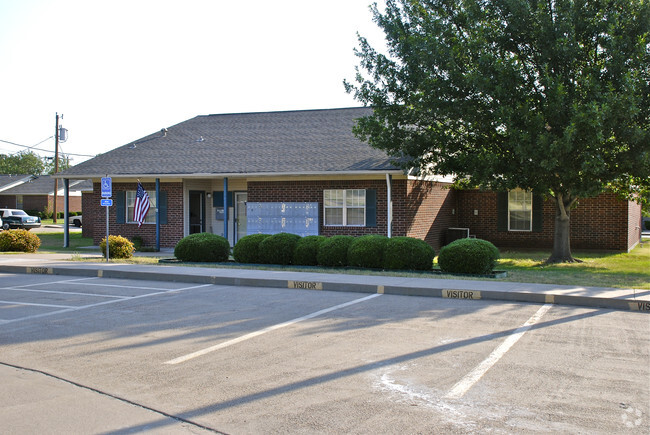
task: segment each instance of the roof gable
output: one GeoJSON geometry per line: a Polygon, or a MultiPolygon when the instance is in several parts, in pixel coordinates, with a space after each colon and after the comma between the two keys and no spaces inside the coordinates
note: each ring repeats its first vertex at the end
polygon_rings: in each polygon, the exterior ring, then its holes
{"type": "Polygon", "coordinates": [[[385,153],[375,149],[357,139],[351,132],[355,120],[370,113],[371,108],[351,108],[301,111],[208,115],[196,117],[103,154],[64,171],[61,176],[91,178],[109,174],[113,176],[172,176],[238,174],[348,173],[353,172],[399,170],[385,153]]]}

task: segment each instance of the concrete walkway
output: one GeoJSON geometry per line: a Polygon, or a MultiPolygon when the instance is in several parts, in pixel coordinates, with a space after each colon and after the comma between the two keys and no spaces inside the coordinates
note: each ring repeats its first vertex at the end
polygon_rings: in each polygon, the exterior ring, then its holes
{"type": "MultiPolygon", "coordinates": [[[[0,273],[17,273],[48,274],[164,281],[226,285],[352,292],[467,299],[480,299],[569,305],[608,308],[621,310],[650,312],[650,290],[521,283],[485,280],[443,279],[428,277],[402,277],[325,273],[298,272],[279,270],[256,270],[233,266],[232,268],[193,267],[165,264],[150,265],[107,263],[98,252],[84,252],[80,257],[97,261],[70,261],[71,254],[16,254],[0,255],[0,273]]],[[[140,256],[173,257],[171,250],[155,253],[136,253],[140,256]]]]}

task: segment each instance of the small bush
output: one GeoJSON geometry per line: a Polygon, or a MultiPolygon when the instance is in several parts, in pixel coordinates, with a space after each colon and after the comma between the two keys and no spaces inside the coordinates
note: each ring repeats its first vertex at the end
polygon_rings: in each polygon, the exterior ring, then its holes
{"type": "Polygon", "coordinates": [[[384,268],[395,270],[431,270],[433,266],[433,260],[435,256],[434,249],[428,244],[422,240],[409,237],[393,237],[388,240],[385,249],[384,268]]]}
{"type": "Polygon", "coordinates": [[[143,245],[143,238],[139,236],[136,236],[132,238],[132,242],[136,251],[141,251],[141,249],[143,245]]]}
{"type": "Polygon", "coordinates": [[[243,263],[261,263],[259,252],[259,246],[262,241],[271,236],[268,234],[253,234],[242,237],[238,241],[233,249],[233,255],[236,262],[243,263]]]}
{"type": "Polygon", "coordinates": [[[318,264],[327,267],[344,267],[348,265],[348,258],[347,256],[348,250],[355,238],[351,236],[340,235],[336,236],[333,236],[323,241],[319,249],[317,256],[318,264]]]}
{"type": "Polygon", "coordinates": [[[389,239],[385,236],[379,235],[365,235],[357,238],[353,241],[348,250],[348,266],[367,268],[384,268],[384,253],[386,245],[389,239]]]}
{"type": "Polygon", "coordinates": [[[259,244],[259,254],[261,262],[267,264],[272,264],[287,265],[292,264],[295,248],[298,242],[302,238],[298,235],[289,233],[278,233],[266,238],[259,244]]]}
{"type": "Polygon", "coordinates": [[[192,262],[223,262],[228,260],[230,253],[230,245],[227,239],[218,235],[210,233],[199,233],[192,234],[180,240],[176,245],[174,251],[174,256],[181,261],[192,262]]]}
{"type": "Polygon", "coordinates": [[[26,230],[20,229],[8,230],[0,232],[0,251],[28,252],[32,253],[37,251],[40,246],[41,242],[40,238],[26,230]]]}
{"type": "MultiPolygon", "coordinates": [[[[118,259],[122,259],[131,258],[135,250],[133,243],[124,237],[120,236],[109,235],[109,258],[118,259]]],[[[100,243],[100,248],[103,256],[106,257],[106,238],[104,237],[100,243]]]]}
{"type": "Polygon", "coordinates": [[[473,274],[487,274],[493,271],[500,256],[499,251],[492,243],[481,239],[476,239],[466,238],[457,240],[442,248],[438,258],[438,264],[443,272],[473,274]]]}
{"type": "Polygon", "coordinates": [[[307,236],[298,240],[294,252],[293,264],[300,265],[314,266],[318,264],[317,256],[319,247],[327,237],[324,236],[307,236]]]}

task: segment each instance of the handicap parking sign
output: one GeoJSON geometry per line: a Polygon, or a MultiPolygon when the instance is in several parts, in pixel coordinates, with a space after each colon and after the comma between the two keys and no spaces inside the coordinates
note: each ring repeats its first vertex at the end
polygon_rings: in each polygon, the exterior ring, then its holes
{"type": "Polygon", "coordinates": [[[101,180],[101,196],[104,197],[111,197],[112,195],[112,179],[109,177],[102,177],[101,180]]]}

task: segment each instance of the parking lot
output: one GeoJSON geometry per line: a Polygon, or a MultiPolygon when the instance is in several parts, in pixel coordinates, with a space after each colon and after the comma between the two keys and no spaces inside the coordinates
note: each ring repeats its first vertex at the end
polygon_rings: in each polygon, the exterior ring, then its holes
{"type": "Polygon", "coordinates": [[[145,432],[302,433],[367,433],[574,432],[607,433],[626,431],[647,433],[650,422],[650,317],[644,313],[548,305],[316,291],[40,275],[0,274],[0,362],[5,367],[0,376],[48,375],[49,381],[98,400],[146,410],[148,418],[131,420],[103,405],[87,416],[87,409],[64,407],[55,415],[35,412],[39,398],[2,397],[0,416],[7,434],[37,432],[43,423],[79,431],[81,420],[95,420],[105,433],[145,432]]]}

